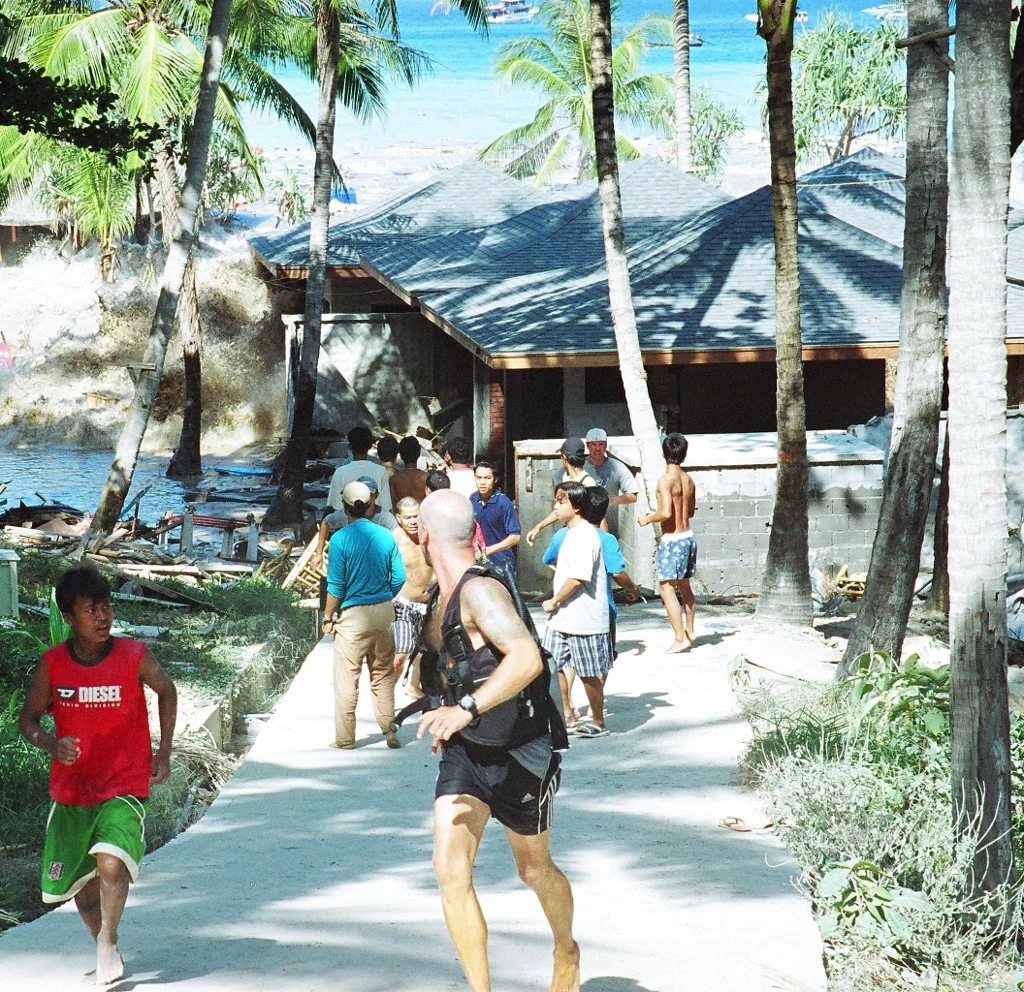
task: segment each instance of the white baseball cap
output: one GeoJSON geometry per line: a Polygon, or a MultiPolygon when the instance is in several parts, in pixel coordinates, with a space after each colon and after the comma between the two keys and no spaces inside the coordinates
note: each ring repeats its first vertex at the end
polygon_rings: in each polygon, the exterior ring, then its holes
{"type": "Polygon", "coordinates": [[[353,481],[345,486],[342,492],[342,498],[345,505],[354,508],[365,508],[371,502],[372,496],[370,489],[365,483],[358,481],[353,481]]]}
{"type": "Polygon", "coordinates": [[[608,438],[607,432],[600,428],[595,427],[589,430],[585,438],[585,442],[607,442],[608,438]]]}

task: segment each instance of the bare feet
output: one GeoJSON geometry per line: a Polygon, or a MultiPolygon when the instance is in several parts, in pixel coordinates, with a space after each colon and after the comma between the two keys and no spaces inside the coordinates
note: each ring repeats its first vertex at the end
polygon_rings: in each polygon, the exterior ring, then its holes
{"type": "Polygon", "coordinates": [[[692,644],[690,640],[684,637],[683,641],[677,640],[673,641],[672,645],[666,650],[666,653],[674,654],[675,653],[684,653],[690,651],[692,644]]]}
{"type": "Polygon", "coordinates": [[[554,967],[552,981],[550,987],[550,992],[580,992],[580,952],[579,945],[574,942],[570,950],[562,952],[556,948],[554,955],[554,967]]]}
{"type": "Polygon", "coordinates": [[[108,944],[97,941],[97,967],[94,980],[96,985],[107,985],[119,981],[124,975],[123,963],[116,944],[108,944]]]}

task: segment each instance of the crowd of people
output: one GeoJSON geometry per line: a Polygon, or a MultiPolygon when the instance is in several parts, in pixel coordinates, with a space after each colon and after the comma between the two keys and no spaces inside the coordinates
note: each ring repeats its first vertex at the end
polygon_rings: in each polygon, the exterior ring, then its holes
{"type": "MultiPolygon", "coordinates": [[[[550,857],[553,802],[570,733],[580,739],[606,736],[605,685],[615,657],[615,582],[631,603],[641,599],[617,540],[618,510],[637,501],[637,484],[627,466],[608,455],[606,433],[598,428],[564,442],[549,515],[525,535],[531,546],[545,527],[561,523],[542,558],[553,570],[552,592],[541,604],[547,621],[541,639],[516,587],[521,525],[514,505],[500,487],[500,468],[490,460],[472,461],[472,447],[462,438],[449,439],[443,469],[420,469],[421,447],[416,437],[382,439],[372,460],[373,435],[362,426],[348,432],[352,459],[334,472],[314,558],[327,558],[323,633],[333,635],[334,749],[356,748],[356,694],[366,664],[374,714],[388,748],[401,748],[395,720],[396,679],[404,670],[409,692],[425,699],[417,731],[440,756],[434,803],[434,866],[448,929],[472,992],[490,992],[486,923],[473,887],[473,864],[485,827],[492,816],[502,824],[522,880],[535,892],[552,932],[555,952],[550,992],[580,992],[580,949],[573,937],[573,896],[569,881],[550,857]],[[572,703],[573,683],[578,677],[587,698],[585,719],[572,703]]],[[[110,587],[97,571],[81,565],[60,577],[55,599],[73,634],[41,658],[29,687],[18,726],[27,741],[50,753],[52,812],[47,825],[42,871],[44,901],[74,901],[97,946],[96,983],[112,983],[124,975],[116,935],[131,881],[136,879],[143,851],[145,810],[150,784],[167,781],[176,705],[176,689],[142,643],[111,636],[110,587]],[[144,685],[156,692],[161,739],[155,754],[150,743],[144,685]],[[40,722],[48,711],[55,720],[52,734],[40,722]]],[[[681,467],[688,449],[685,437],[670,433],[662,444],[668,468],[658,481],[656,507],[638,517],[637,525],[661,524],[656,575],[674,635],[669,652],[687,651],[693,642],[693,577],[697,550],[689,522],[696,508],[692,481],[681,467]]]]}

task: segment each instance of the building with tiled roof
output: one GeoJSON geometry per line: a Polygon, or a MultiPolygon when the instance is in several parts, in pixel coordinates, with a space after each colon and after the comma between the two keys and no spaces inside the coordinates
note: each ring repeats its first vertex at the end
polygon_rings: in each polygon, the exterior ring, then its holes
{"type": "MultiPolygon", "coordinates": [[[[629,433],[607,294],[598,196],[594,184],[554,191],[539,190],[471,160],[361,216],[331,226],[324,362],[351,382],[375,416],[402,431],[420,423],[461,418],[455,429],[474,432],[477,451],[500,452],[512,438],[566,436],[599,424],[611,433],[629,433]]],[[[762,431],[775,429],[774,306],[774,248],[768,187],[734,200],[656,159],[645,158],[620,166],[624,221],[638,331],[656,414],[664,427],[692,432],[762,431]]],[[[887,371],[891,382],[899,338],[904,192],[902,160],[864,152],[799,179],[801,303],[808,427],[844,427],[885,411],[887,371]]],[[[251,242],[257,258],[278,279],[301,281],[305,270],[308,224],[251,242]]],[[[1024,306],[1024,289],[1010,277],[1011,327],[1024,306]]]]}

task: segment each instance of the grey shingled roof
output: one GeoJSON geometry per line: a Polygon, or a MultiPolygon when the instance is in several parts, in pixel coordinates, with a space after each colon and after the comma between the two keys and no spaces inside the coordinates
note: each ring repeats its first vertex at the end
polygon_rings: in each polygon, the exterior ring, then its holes
{"type": "MultiPolygon", "coordinates": [[[[798,178],[799,209],[803,214],[813,210],[825,211],[898,247],[902,247],[904,235],[905,185],[905,159],[866,149],[847,158],[820,168],[798,178]]],[[[1010,209],[1008,220],[1008,249],[1007,272],[1010,277],[1024,280],[1024,210],[1010,209]]]]}
{"type": "MultiPolygon", "coordinates": [[[[438,175],[427,183],[414,186],[368,212],[330,225],[327,267],[357,266],[362,251],[370,244],[397,243],[414,238],[446,236],[462,229],[487,226],[518,218],[524,211],[547,202],[563,200],[572,194],[547,192],[514,179],[473,158],[438,175]]],[[[304,269],[308,261],[309,223],[304,223],[279,232],[250,239],[250,245],[270,269],[304,269]]]]}
{"type": "MultiPolygon", "coordinates": [[[[451,233],[439,242],[432,239],[379,240],[363,246],[362,263],[418,298],[438,287],[468,287],[479,293],[481,302],[493,301],[497,284],[507,292],[509,279],[521,284],[526,295],[557,285],[576,274],[599,266],[603,272],[604,258],[599,201],[595,184],[589,184],[555,202],[532,204],[515,217],[501,223],[451,233]]],[[[622,164],[620,182],[625,229],[628,241],[652,238],[665,240],[673,236],[681,223],[729,200],[722,192],[652,157],[622,164]]]]}
{"type": "Polygon", "coordinates": [[[866,149],[849,157],[817,169],[798,178],[799,210],[803,216],[812,212],[828,214],[899,247],[903,245],[905,198],[905,159],[884,155],[872,149],[866,149]]]}
{"type": "MultiPolygon", "coordinates": [[[[774,253],[769,190],[765,189],[669,223],[653,208],[648,215],[627,215],[627,236],[632,284],[641,348],[645,350],[727,350],[774,347],[774,253]]],[[[482,348],[492,360],[533,353],[615,352],[599,225],[592,216],[590,224],[577,223],[561,234],[495,260],[474,259],[446,265],[427,253],[410,260],[410,251],[383,251],[369,262],[482,348]]],[[[897,248],[829,215],[812,213],[801,221],[801,304],[805,343],[835,346],[893,342],[898,335],[901,258],[897,248]]],[[[632,199],[624,172],[623,200],[632,199]]]]}

